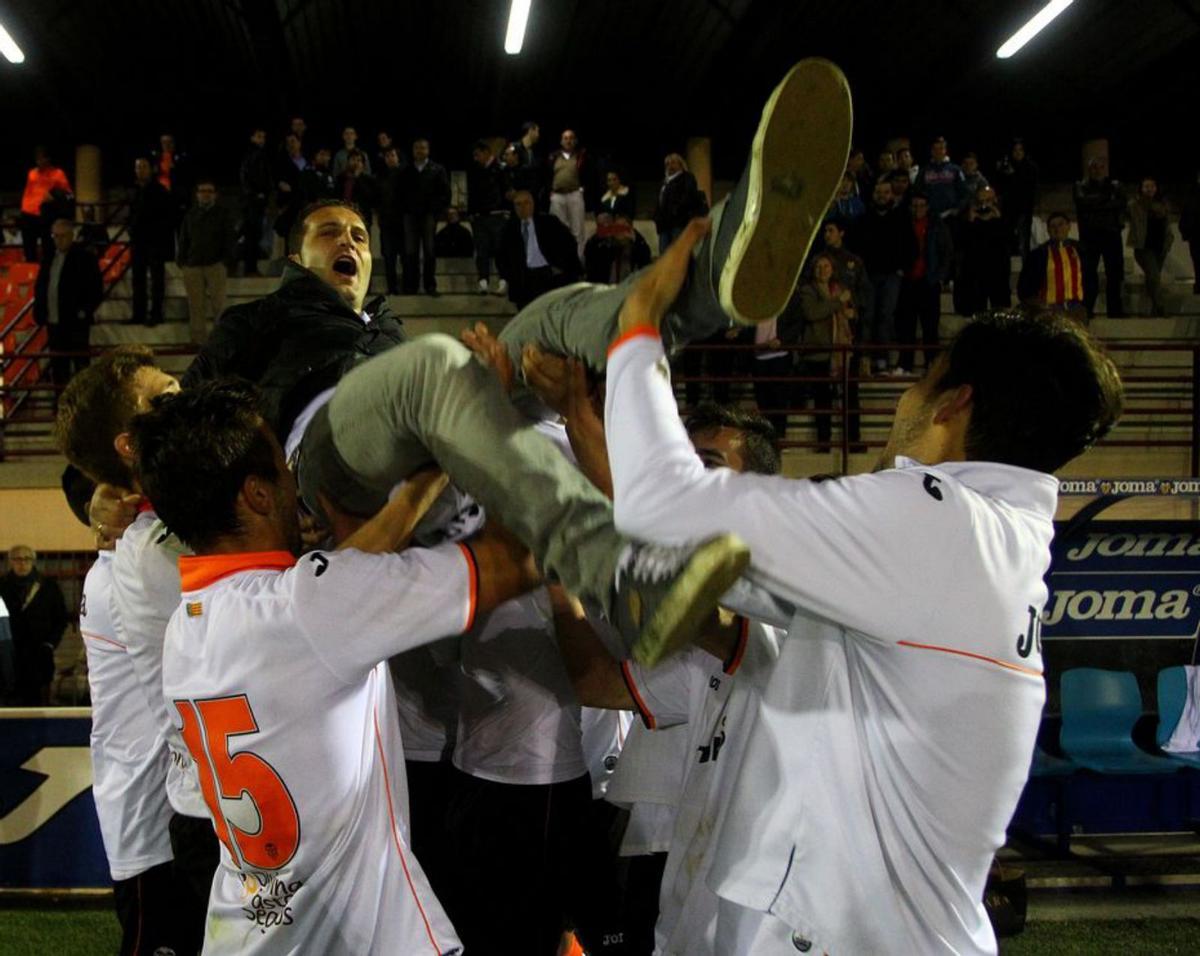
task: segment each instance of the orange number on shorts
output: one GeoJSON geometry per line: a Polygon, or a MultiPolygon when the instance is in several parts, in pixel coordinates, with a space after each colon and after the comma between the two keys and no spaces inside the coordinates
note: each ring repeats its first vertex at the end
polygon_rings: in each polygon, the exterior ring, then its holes
{"type": "Polygon", "coordinates": [[[258,727],[246,696],[196,701],[176,700],[175,704],[183,720],[182,736],[197,765],[203,795],[213,817],[217,834],[235,860],[256,868],[277,870],[291,860],[298,846],[300,826],[295,804],[285,784],[267,761],[250,751],[229,752],[229,738],[258,732],[258,727]]]}

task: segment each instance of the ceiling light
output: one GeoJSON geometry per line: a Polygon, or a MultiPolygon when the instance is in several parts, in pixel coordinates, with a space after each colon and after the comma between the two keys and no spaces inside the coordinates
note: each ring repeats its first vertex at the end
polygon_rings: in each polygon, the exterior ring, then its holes
{"type": "Polygon", "coordinates": [[[0,53],[10,62],[14,64],[19,64],[24,62],[25,56],[23,52],[15,41],[1,23],[0,26],[0,53]]]}
{"type": "Polygon", "coordinates": [[[1035,36],[1069,6],[1074,0],[1053,0],[1036,14],[998,49],[996,54],[998,58],[1006,59],[1014,55],[1030,40],[1035,36]]]}
{"type": "Polygon", "coordinates": [[[521,52],[532,0],[511,0],[511,5],[504,47],[506,54],[515,55],[521,52]]]}

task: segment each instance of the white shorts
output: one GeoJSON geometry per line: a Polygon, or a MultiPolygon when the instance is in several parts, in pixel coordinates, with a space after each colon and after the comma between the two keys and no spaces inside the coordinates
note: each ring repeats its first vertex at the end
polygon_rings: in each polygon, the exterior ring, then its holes
{"type": "Polygon", "coordinates": [[[719,899],[715,943],[715,956],[745,956],[750,953],[756,956],[796,956],[800,953],[809,953],[815,951],[812,942],[792,930],[790,926],[768,913],[744,907],[724,899],[719,899]]]}

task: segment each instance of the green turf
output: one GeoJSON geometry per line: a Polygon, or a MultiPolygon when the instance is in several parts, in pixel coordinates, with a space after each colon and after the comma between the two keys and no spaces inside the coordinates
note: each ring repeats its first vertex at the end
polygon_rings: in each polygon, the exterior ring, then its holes
{"type": "Polygon", "coordinates": [[[1031,922],[1019,936],[1001,941],[1000,956],[1088,956],[1104,953],[1128,953],[1140,956],[1166,956],[1170,954],[1200,954],[1200,919],[1149,919],[1145,920],[1046,922],[1031,922]]]}
{"type": "Polygon", "coordinates": [[[58,909],[33,909],[16,908],[0,910],[0,956],[112,956],[120,949],[120,928],[114,913],[110,910],[64,908],[58,909]]]}

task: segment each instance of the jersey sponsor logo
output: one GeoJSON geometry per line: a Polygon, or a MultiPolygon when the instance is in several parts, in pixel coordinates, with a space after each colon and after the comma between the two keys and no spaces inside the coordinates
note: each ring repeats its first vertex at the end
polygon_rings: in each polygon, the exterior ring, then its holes
{"type": "Polygon", "coordinates": [[[1042,624],[1040,615],[1037,608],[1029,606],[1027,610],[1028,614],[1028,623],[1026,632],[1017,636],[1017,654],[1023,658],[1028,658],[1035,647],[1040,655],[1042,648],[1041,628],[1042,624]]]}
{"type": "Polygon", "coordinates": [[[726,740],[725,723],[726,717],[722,715],[718,732],[711,737],[710,741],[697,747],[699,758],[698,762],[702,764],[716,761],[726,740]]]}
{"type": "Polygon", "coordinates": [[[1200,626],[1200,538],[1193,523],[1169,521],[1114,521],[1094,523],[1079,533],[1057,540],[1048,584],[1050,592],[1042,620],[1044,639],[1126,639],[1131,638],[1194,639],[1200,626]]]}
{"type": "Polygon", "coordinates": [[[329,566],[329,561],[325,556],[319,553],[315,553],[310,556],[310,561],[316,565],[316,569],[314,573],[315,578],[323,575],[329,566]]]}
{"type": "Polygon", "coordinates": [[[944,494],[938,486],[941,480],[928,473],[924,475],[923,484],[924,490],[933,498],[938,501],[944,500],[944,494]]]}

